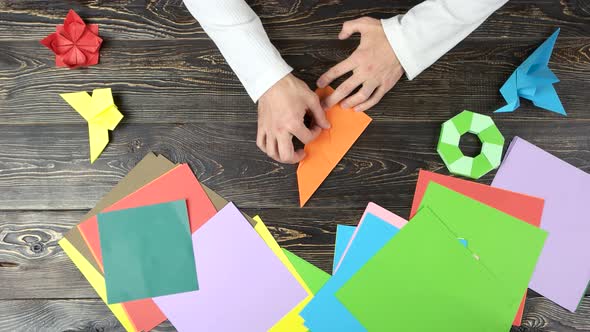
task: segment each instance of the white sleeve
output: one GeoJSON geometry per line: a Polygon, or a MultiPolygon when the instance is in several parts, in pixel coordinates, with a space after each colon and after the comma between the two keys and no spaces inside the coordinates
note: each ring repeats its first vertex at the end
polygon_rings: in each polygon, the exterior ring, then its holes
{"type": "Polygon", "coordinates": [[[226,60],[246,89],[249,95],[255,102],[274,84],[293,70],[282,58],[277,50],[270,41],[263,27],[259,18],[244,0],[184,0],[185,5],[200,24],[204,30],[215,43],[226,60]]]}
{"type": "Polygon", "coordinates": [[[495,11],[505,4],[509,0],[427,0],[414,7],[405,14],[382,20],[382,24],[387,37],[407,76],[411,80],[432,64],[466,37],[480,25],[495,11]]]}

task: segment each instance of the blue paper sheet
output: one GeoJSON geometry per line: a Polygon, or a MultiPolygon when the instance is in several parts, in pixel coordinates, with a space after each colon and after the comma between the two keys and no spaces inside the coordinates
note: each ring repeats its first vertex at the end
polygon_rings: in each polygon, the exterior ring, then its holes
{"type": "Polygon", "coordinates": [[[400,230],[370,213],[365,216],[365,221],[361,224],[356,236],[338,270],[328,281],[301,312],[301,316],[305,321],[305,326],[314,332],[331,331],[347,332],[366,331],[364,327],[355,318],[338,300],[335,296],[335,292],[339,289],[384,245],[400,230]]]}
{"type": "Polygon", "coordinates": [[[355,226],[341,225],[337,225],[336,235],[335,248],[333,262],[333,267],[332,271],[336,271],[336,266],[340,260],[344,251],[348,244],[356,228],[355,226]]]}
{"type": "Polygon", "coordinates": [[[559,82],[559,80],[549,68],[548,63],[552,53],[553,48],[559,33],[560,29],[558,29],[540,46],[518,67],[501,88],[500,91],[507,104],[494,112],[512,112],[520,106],[520,98],[524,98],[532,101],[535,106],[566,116],[565,110],[552,84],[559,82]]]}

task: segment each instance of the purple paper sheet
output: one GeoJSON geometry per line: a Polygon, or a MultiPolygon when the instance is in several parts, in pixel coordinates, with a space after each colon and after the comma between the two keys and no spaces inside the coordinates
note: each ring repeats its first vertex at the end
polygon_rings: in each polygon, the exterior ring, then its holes
{"type": "Polygon", "coordinates": [[[515,137],[508,148],[505,158],[493,181],[492,186],[544,198],[545,204],[541,221],[541,228],[547,230],[549,234],[529,286],[533,290],[571,311],[575,311],[584,294],[590,280],[590,213],[590,175],[541,149],[519,137],[515,137]]]}
{"type": "Polygon", "coordinates": [[[234,205],[229,203],[192,235],[196,263],[200,289],[196,291],[153,298],[155,302],[178,331],[236,331],[253,332],[266,331],[308,295],[305,291],[234,205]]]}

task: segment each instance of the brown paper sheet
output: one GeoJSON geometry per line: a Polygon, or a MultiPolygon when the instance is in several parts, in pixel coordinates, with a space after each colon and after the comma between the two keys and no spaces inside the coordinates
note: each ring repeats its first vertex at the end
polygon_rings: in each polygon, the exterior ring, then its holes
{"type": "MultiPolygon", "coordinates": [[[[218,211],[225,207],[229,202],[224,198],[208,187],[202,184],[201,184],[207,195],[212,202],[215,207],[218,211]]],[[[255,227],[256,223],[256,221],[246,214],[242,212],[242,213],[252,226],[255,227]]]]}
{"type": "MultiPolygon", "coordinates": [[[[150,152],[108,193],[99,201],[95,207],[86,214],[80,222],[84,221],[100,212],[100,211],[132,193],[174,168],[176,165],[164,157],[156,155],[150,152]]],[[[97,271],[102,272],[92,254],[81,234],[77,226],[75,226],[64,236],[93,266],[97,271]]]]}

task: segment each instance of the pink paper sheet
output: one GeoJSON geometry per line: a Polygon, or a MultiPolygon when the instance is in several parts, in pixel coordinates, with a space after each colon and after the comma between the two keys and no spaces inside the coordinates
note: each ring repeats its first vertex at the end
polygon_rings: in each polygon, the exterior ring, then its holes
{"type": "Polygon", "coordinates": [[[407,222],[406,220],[372,202],[369,202],[367,207],[364,212],[358,225],[346,247],[343,252],[341,257],[333,272],[335,274],[347,253],[348,250],[356,235],[358,231],[359,227],[363,222],[367,213],[370,213],[394,226],[400,230],[407,222]]]}

